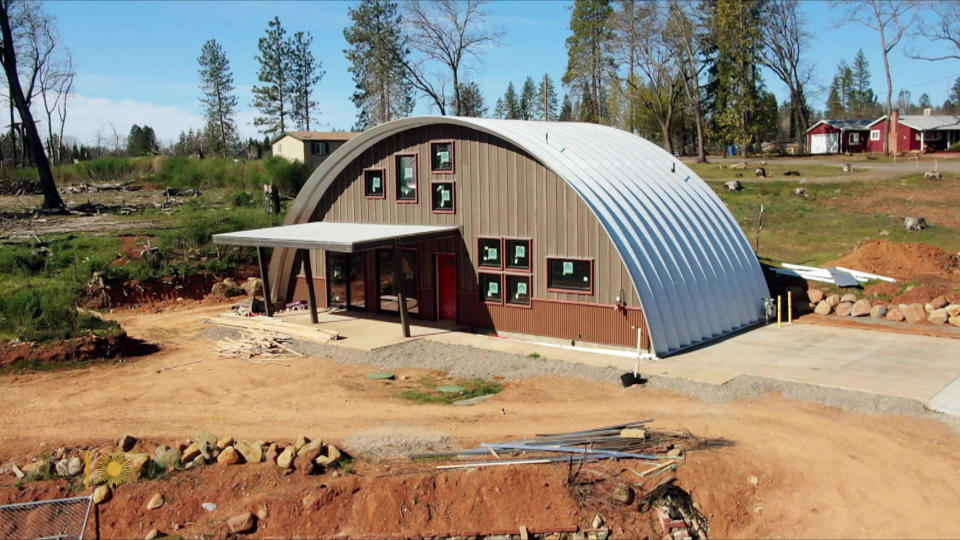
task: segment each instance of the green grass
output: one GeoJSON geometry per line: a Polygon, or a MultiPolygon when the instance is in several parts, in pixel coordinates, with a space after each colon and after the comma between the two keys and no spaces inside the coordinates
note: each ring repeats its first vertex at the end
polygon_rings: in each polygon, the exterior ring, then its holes
{"type": "Polygon", "coordinates": [[[420,403],[447,404],[484,395],[497,394],[503,390],[503,386],[498,383],[481,379],[456,379],[442,384],[453,384],[463,387],[464,391],[457,393],[445,393],[437,391],[436,387],[441,386],[435,378],[430,376],[425,376],[418,381],[422,388],[413,390],[407,390],[401,393],[401,398],[420,403]]]}
{"type": "Polygon", "coordinates": [[[793,195],[798,183],[786,181],[768,181],[746,184],[743,191],[735,192],[727,191],[721,182],[710,182],[711,186],[726,204],[742,227],[751,245],[755,245],[758,213],[762,203],[764,211],[759,251],[760,257],[772,263],[783,261],[801,264],[819,264],[839,258],[848,253],[861,242],[869,239],[882,238],[896,242],[923,242],[953,252],[960,251],[960,230],[934,223],[924,231],[906,231],[903,226],[903,216],[875,213],[857,205],[859,195],[888,182],[903,187],[908,191],[912,189],[923,189],[923,185],[912,178],[869,183],[861,182],[826,184],[806,184],[807,198],[793,195]]]}

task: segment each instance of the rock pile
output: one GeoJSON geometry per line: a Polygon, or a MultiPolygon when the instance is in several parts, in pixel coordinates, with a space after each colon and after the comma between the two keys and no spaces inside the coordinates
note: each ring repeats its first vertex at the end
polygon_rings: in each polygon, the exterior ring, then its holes
{"type": "Polygon", "coordinates": [[[862,317],[915,324],[926,322],[935,325],[949,325],[960,327],[960,303],[949,303],[946,297],[939,296],[924,304],[919,303],[903,304],[889,304],[879,300],[870,300],[848,293],[841,296],[835,294],[827,295],[821,290],[813,288],[806,291],[811,307],[818,315],[828,315],[862,317]]]}

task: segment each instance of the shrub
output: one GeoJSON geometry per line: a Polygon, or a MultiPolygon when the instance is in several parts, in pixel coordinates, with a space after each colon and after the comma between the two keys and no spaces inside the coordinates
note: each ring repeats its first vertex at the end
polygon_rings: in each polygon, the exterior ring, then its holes
{"type": "Polygon", "coordinates": [[[298,161],[292,161],[280,156],[274,156],[267,159],[264,163],[270,178],[275,183],[282,194],[295,197],[306,181],[309,175],[309,171],[305,164],[298,161]]]}
{"type": "Polygon", "coordinates": [[[956,152],[960,152],[960,141],[956,142],[950,146],[949,150],[952,151],[956,152]]]}
{"type": "Polygon", "coordinates": [[[80,328],[78,313],[75,307],[76,291],[65,287],[51,286],[36,286],[27,288],[22,288],[0,297],[0,328],[4,333],[13,335],[22,340],[43,342],[60,340],[75,336],[80,328]]]}
{"type": "Polygon", "coordinates": [[[250,207],[255,205],[255,199],[251,194],[245,191],[235,191],[228,194],[225,198],[225,200],[235,207],[250,207]]]}

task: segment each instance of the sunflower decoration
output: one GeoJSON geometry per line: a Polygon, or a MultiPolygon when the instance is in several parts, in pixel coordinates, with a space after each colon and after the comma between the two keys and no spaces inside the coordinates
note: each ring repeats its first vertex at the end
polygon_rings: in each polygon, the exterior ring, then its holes
{"type": "Polygon", "coordinates": [[[96,461],[94,467],[95,474],[108,485],[114,487],[124,483],[130,482],[133,478],[133,472],[129,462],[123,452],[115,450],[110,453],[100,456],[96,461]]]}

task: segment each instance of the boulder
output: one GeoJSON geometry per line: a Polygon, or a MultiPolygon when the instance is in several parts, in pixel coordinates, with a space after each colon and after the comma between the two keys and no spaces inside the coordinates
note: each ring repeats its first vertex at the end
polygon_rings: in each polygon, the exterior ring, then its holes
{"type": "Polygon", "coordinates": [[[218,449],[222,450],[225,448],[234,444],[234,439],[232,436],[228,436],[217,440],[216,445],[218,449]]]}
{"type": "Polygon", "coordinates": [[[833,308],[828,302],[824,300],[819,302],[814,310],[815,313],[821,315],[829,315],[833,308]]]}
{"type": "Polygon", "coordinates": [[[836,307],[836,316],[848,316],[851,314],[854,304],[850,302],[840,302],[836,307]]]}
{"type": "Polygon", "coordinates": [[[305,436],[301,435],[297,440],[294,446],[295,450],[299,452],[300,450],[310,442],[310,439],[305,436]]]}
{"type": "Polygon", "coordinates": [[[739,191],[743,190],[742,183],[737,180],[733,180],[725,183],[725,188],[729,191],[739,191]]]}
{"type": "Polygon", "coordinates": [[[755,169],[755,176],[760,177],[767,177],[767,173],[764,167],[759,167],[755,169]]]}
{"type": "Polygon", "coordinates": [[[148,510],[152,510],[157,509],[163,506],[165,502],[163,496],[159,493],[155,493],[148,502],[146,506],[148,510]]]}
{"type": "Polygon", "coordinates": [[[240,534],[253,532],[256,528],[256,518],[251,512],[247,512],[228,519],[227,526],[231,534],[240,534]]]}
{"type": "Polygon", "coordinates": [[[205,502],[201,504],[201,506],[205,511],[209,512],[213,512],[217,510],[218,506],[217,504],[210,502],[205,502]]]}
{"type": "Polygon", "coordinates": [[[200,431],[196,433],[194,439],[194,443],[199,443],[208,442],[211,446],[215,446],[218,439],[216,435],[210,432],[204,431],[200,431]]]}
{"type": "Polygon", "coordinates": [[[945,297],[941,295],[933,299],[924,306],[927,312],[931,312],[938,309],[945,308],[948,304],[948,303],[945,297]]]}
{"type": "Polygon", "coordinates": [[[831,294],[826,297],[825,300],[831,307],[836,307],[840,302],[840,296],[835,294],[831,294]]]}
{"type": "Polygon", "coordinates": [[[857,298],[855,294],[849,293],[842,295],[840,299],[840,302],[846,302],[853,303],[857,302],[857,298]]]}
{"type": "Polygon", "coordinates": [[[941,325],[946,324],[949,319],[950,318],[945,309],[941,308],[942,309],[937,309],[931,312],[930,313],[927,319],[930,323],[937,325],[941,325]]]}
{"type": "Polygon", "coordinates": [[[784,172],[784,176],[800,176],[801,174],[799,171],[795,170],[789,170],[784,172]]]}
{"type": "Polygon", "coordinates": [[[233,281],[228,279],[214,284],[211,289],[211,295],[217,297],[232,297],[239,296],[244,294],[244,290],[233,281]]]}
{"type": "Polygon", "coordinates": [[[808,194],[806,188],[801,186],[794,189],[794,196],[802,198],[804,198],[808,197],[808,194]]]}
{"type": "Polygon", "coordinates": [[[262,294],[263,286],[261,278],[251,277],[242,285],[243,290],[245,291],[247,295],[252,296],[262,294]]]}
{"type": "Polygon", "coordinates": [[[960,316],[960,304],[948,304],[945,308],[949,316],[956,317],[960,316]]]}
{"type": "Polygon", "coordinates": [[[265,454],[266,461],[269,463],[276,463],[282,449],[275,444],[276,443],[271,443],[268,448],[265,454]]]}
{"type": "Polygon", "coordinates": [[[924,174],[924,179],[927,179],[942,180],[943,176],[941,175],[943,174],[938,171],[925,171],[924,174]]]}
{"type": "Polygon", "coordinates": [[[166,536],[162,532],[155,528],[150,530],[144,538],[144,540],[155,540],[156,538],[166,536]]]}
{"type": "Polygon", "coordinates": [[[307,453],[298,454],[295,461],[295,467],[298,473],[305,475],[312,475],[317,471],[318,465],[313,461],[321,454],[321,450],[317,448],[307,452],[307,453]]]}
{"type": "Polygon", "coordinates": [[[132,450],[137,442],[136,438],[130,435],[125,435],[119,440],[118,445],[122,452],[128,452],[132,450]]]}
{"type": "Polygon", "coordinates": [[[179,450],[175,448],[171,448],[165,445],[159,445],[155,450],[153,461],[166,469],[177,467],[181,461],[181,455],[179,450]]]}
{"type": "Polygon", "coordinates": [[[819,302],[824,299],[824,295],[823,291],[819,289],[812,288],[807,290],[807,295],[810,302],[815,304],[819,302]]]}
{"type": "Polygon", "coordinates": [[[850,315],[854,317],[862,317],[869,316],[871,313],[872,307],[869,301],[865,299],[860,299],[854,303],[851,311],[850,315]]]}
{"type": "Polygon", "coordinates": [[[318,439],[307,443],[297,449],[297,456],[298,458],[307,454],[315,452],[319,454],[323,447],[322,441],[318,439]]]}
{"type": "Polygon", "coordinates": [[[292,468],[293,466],[296,455],[295,452],[295,447],[289,446],[281,452],[277,458],[276,463],[279,468],[287,470],[292,468]]]}
{"type": "Polygon", "coordinates": [[[80,474],[83,470],[83,463],[79,457],[73,457],[71,458],[65,458],[58,461],[55,467],[57,475],[63,477],[72,477],[80,474]]]}
{"type": "Polygon", "coordinates": [[[923,230],[928,228],[925,218],[921,217],[904,217],[904,227],[909,231],[918,231],[923,230]]]}
{"type": "Polygon", "coordinates": [[[953,316],[948,319],[948,323],[953,326],[960,327],[960,316],[953,316]]]}
{"type": "Polygon", "coordinates": [[[258,443],[252,443],[244,441],[239,441],[234,443],[233,448],[240,453],[246,463],[260,463],[263,459],[263,451],[262,446],[258,443]]]}
{"type": "Polygon", "coordinates": [[[876,305],[871,308],[870,315],[871,318],[879,319],[885,317],[888,311],[887,306],[883,305],[876,305]]]}
{"type": "Polygon", "coordinates": [[[325,467],[329,467],[340,459],[342,455],[338,448],[331,444],[327,444],[325,448],[326,453],[317,457],[315,460],[316,463],[325,467]]]}
{"type": "Polygon", "coordinates": [[[187,463],[193,461],[195,457],[200,456],[200,446],[196,443],[192,443],[184,449],[181,458],[184,463],[187,463]]]}
{"type": "Polygon", "coordinates": [[[27,476],[37,477],[38,476],[48,476],[51,472],[53,468],[53,463],[46,459],[40,459],[40,460],[25,464],[22,468],[22,472],[27,476]]]}
{"type": "Polygon", "coordinates": [[[101,485],[94,489],[93,496],[93,504],[98,505],[109,499],[111,495],[111,491],[108,485],[101,485]]]}
{"type": "Polygon", "coordinates": [[[217,462],[222,465],[227,465],[240,464],[242,461],[242,457],[233,446],[228,446],[220,452],[217,458],[217,462]]]}
{"type": "Polygon", "coordinates": [[[886,314],[884,319],[897,322],[902,322],[905,318],[901,311],[900,311],[899,307],[890,307],[886,314]]]}
{"type": "Polygon", "coordinates": [[[139,480],[142,476],[151,458],[148,454],[142,453],[125,453],[124,455],[130,467],[134,480],[139,480]]]}
{"type": "Polygon", "coordinates": [[[615,487],[612,494],[612,498],[616,501],[622,504],[628,505],[632,503],[634,499],[634,493],[632,488],[628,484],[622,483],[615,487]]]}
{"type": "Polygon", "coordinates": [[[923,306],[917,302],[912,304],[900,304],[899,309],[907,322],[915,324],[923,321],[927,315],[923,306]]]}

